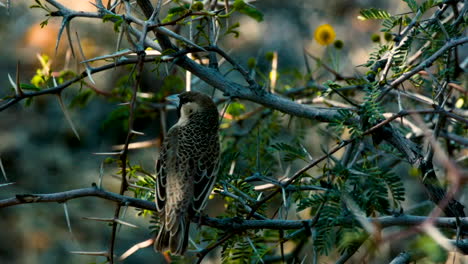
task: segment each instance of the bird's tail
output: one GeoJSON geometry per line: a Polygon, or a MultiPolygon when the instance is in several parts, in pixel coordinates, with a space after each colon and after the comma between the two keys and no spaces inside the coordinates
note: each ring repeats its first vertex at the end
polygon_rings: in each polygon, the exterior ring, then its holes
{"type": "Polygon", "coordinates": [[[167,225],[164,221],[161,225],[161,228],[156,238],[154,245],[154,249],[160,252],[164,252],[168,250],[173,254],[183,256],[187,250],[189,235],[190,220],[186,217],[180,217],[174,221],[171,226],[167,225]]]}

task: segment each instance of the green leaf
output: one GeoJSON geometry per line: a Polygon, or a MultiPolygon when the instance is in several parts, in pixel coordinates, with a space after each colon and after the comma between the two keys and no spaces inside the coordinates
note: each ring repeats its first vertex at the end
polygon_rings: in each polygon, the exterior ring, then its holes
{"type": "Polygon", "coordinates": [[[294,161],[292,160],[300,159],[306,161],[308,161],[306,157],[307,157],[307,153],[306,153],[305,149],[300,146],[295,146],[285,143],[282,142],[271,145],[271,149],[274,151],[277,151],[285,153],[284,161],[289,162],[294,161]]]}
{"type": "Polygon", "coordinates": [[[314,239],[314,246],[316,247],[317,251],[327,256],[333,247],[335,243],[337,234],[337,230],[335,224],[343,213],[341,202],[338,193],[334,194],[329,193],[330,197],[324,199],[328,200],[324,205],[321,210],[320,217],[316,225],[316,232],[313,237],[314,239]]]}
{"type": "Polygon", "coordinates": [[[228,28],[227,29],[225,33],[225,35],[232,34],[233,34],[235,38],[238,38],[240,34],[238,30],[237,30],[240,26],[239,22],[235,23],[228,28]]]}
{"type": "Polygon", "coordinates": [[[115,32],[119,32],[119,29],[124,20],[122,16],[111,14],[105,14],[103,18],[103,23],[107,22],[109,21],[114,23],[114,30],[115,32]]]}
{"type": "Polygon", "coordinates": [[[180,6],[169,9],[168,14],[162,21],[164,23],[166,23],[176,19],[177,17],[185,15],[188,12],[190,12],[190,6],[189,4],[185,4],[185,5],[180,6]]]}
{"type": "Polygon", "coordinates": [[[40,88],[32,84],[21,83],[20,86],[21,89],[26,90],[40,91],[40,88]]]}
{"type": "Polygon", "coordinates": [[[428,0],[424,2],[423,2],[419,8],[419,10],[422,12],[420,13],[424,13],[429,9],[435,6],[439,5],[443,3],[443,0],[428,0]]]}
{"type": "Polygon", "coordinates": [[[183,90],[185,85],[183,80],[179,77],[174,75],[170,75],[166,77],[162,86],[162,91],[179,91],[183,90]]]}
{"type": "Polygon", "coordinates": [[[407,3],[408,7],[414,12],[416,12],[418,10],[418,6],[415,0],[402,0],[407,3]]]}
{"type": "Polygon", "coordinates": [[[109,117],[104,121],[102,126],[105,128],[105,127],[109,127],[118,123],[121,123],[121,129],[124,130],[128,129],[128,124],[129,110],[128,106],[121,106],[112,111],[109,117]]]}
{"type": "Polygon", "coordinates": [[[45,20],[40,23],[41,28],[43,28],[48,25],[48,19],[45,20]]]}
{"type": "Polygon", "coordinates": [[[242,0],[235,0],[235,1],[233,4],[233,8],[239,12],[244,14],[254,19],[258,22],[264,21],[263,20],[263,14],[252,6],[246,3],[242,0]]]}
{"type": "Polygon", "coordinates": [[[191,9],[195,11],[199,11],[203,10],[204,6],[203,2],[199,1],[196,1],[192,4],[191,9]]]}
{"type": "Polygon", "coordinates": [[[234,116],[238,116],[242,114],[245,110],[245,105],[239,102],[232,102],[229,106],[226,112],[234,116]]]}
{"type": "Polygon", "coordinates": [[[250,261],[254,254],[253,250],[249,242],[245,238],[245,236],[237,236],[234,243],[229,243],[229,245],[225,244],[221,253],[222,257],[222,263],[237,264],[247,264],[252,262],[250,261]]]}
{"type": "Polygon", "coordinates": [[[84,90],[84,91],[79,93],[78,95],[73,98],[70,104],[70,107],[82,107],[86,106],[86,105],[92,97],[94,93],[91,90],[87,89],[89,90],[84,90]]]}
{"type": "Polygon", "coordinates": [[[358,16],[358,19],[362,20],[375,19],[383,19],[390,18],[391,16],[391,14],[384,10],[383,10],[372,8],[368,9],[364,9],[360,11],[360,16],[358,16]]]}
{"type": "Polygon", "coordinates": [[[254,57],[250,57],[247,62],[247,65],[249,69],[254,69],[256,67],[257,63],[256,59],[254,57]]]}
{"type": "Polygon", "coordinates": [[[32,104],[33,100],[34,97],[30,97],[26,99],[25,104],[26,107],[30,106],[32,104]]]}
{"type": "Polygon", "coordinates": [[[122,19],[122,17],[118,15],[112,14],[105,14],[102,19],[104,23],[105,22],[113,22],[117,20],[122,19]]]}
{"type": "Polygon", "coordinates": [[[393,200],[393,205],[395,206],[400,202],[404,201],[405,199],[405,190],[404,185],[400,178],[395,174],[391,172],[386,172],[388,173],[383,173],[381,174],[387,184],[388,189],[393,200]]]}
{"type": "Polygon", "coordinates": [[[333,92],[342,87],[341,85],[333,81],[329,80],[327,80],[327,81],[323,83],[323,87],[324,86],[328,88],[327,91],[324,92],[324,95],[327,95],[333,92]]]}
{"type": "Polygon", "coordinates": [[[189,10],[190,5],[188,4],[184,4],[186,5],[171,8],[168,10],[168,14],[182,14],[188,10],[189,10]]]}
{"type": "Polygon", "coordinates": [[[69,79],[74,77],[78,75],[74,72],[70,70],[63,70],[61,71],[60,71],[58,76],[57,79],[57,80],[59,84],[63,83],[66,79],[69,79]]]}
{"type": "Polygon", "coordinates": [[[395,26],[400,25],[402,21],[400,18],[390,17],[385,19],[384,19],[382,23],[382,27],[384,27],[379,31],[384,32],[390,32],[395,26]]]}
{"type": "Polygon", "coordinates": [[[447,252],[435,241],[430,237],[426,235],[419,237],[412,245],[411,248],[414,248],[415,250],[419,250],[424,252],[428,259],[433,263],[442,263],[446,261],[447,257],[447,252]]]}
{"type": "Polygon", "coordinates": [[[51,12],[50,8],[49,8],[45,5],[40,2],[39,0],[35,0],[35,3],[37,3],[32,5],[28,8],[34,9],[32,8],[37,8],[42,9],[48,12],[51,12]]]}
{"type": "Polygon", "coordinates": [[[43,75],[40,69],[38,69],[36,75],[35,74],[31,80],[31,84],[36,87],[41,87],[45,86],[50,77],[43,75]]]}
{"type": "Polygon", "coordinates": [[[342,252],[348,249],[359,247],[369,236],[366,232],[361,229],[345,229],[342,235],[338,245],[338,249],[342,252]]]}

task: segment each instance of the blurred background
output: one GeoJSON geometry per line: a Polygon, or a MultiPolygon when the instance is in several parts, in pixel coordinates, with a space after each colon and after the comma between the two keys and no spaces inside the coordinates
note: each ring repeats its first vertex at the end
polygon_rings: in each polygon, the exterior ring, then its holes
{"type": "MultiPolygon", "coordinates": [[[[124,135],[107,123],[110,113],[119,107],[116,102],[110,102],[103,97],[95,96],[84,108],[74,107],[68,110],[82,140],[75,137],[62,112],[56,96],[48,95],[35,98],[29,107],[22,102],[0,112],[0,157],[8,179],[16,184],[0,189],[0,200],[22,193],[49,193],[87,187],[98,181],[100,165],[106,157],[92,154],[112,151],[114,145],[124,144],[124,135]]],[[[240,38],[227,37],[220,45],[244,66],[250,57],[258,57],[267,52],[277,51],[279,70],[298,69],[304,73],[303,48],[318,57],[323,57],[327,50],[312,39],[315,27],[326,23],[332,25],[336,32],[336,38],[344,41],[344,47],[337,56],[339,60],[338,69],[343,75],[353,75],[367,70],[356,66],[365,63],[372,48],[371,35],[379,32],[379,22],[357,20],[361,8],[384,8],[392,14],[407,11],[403,2],[396,1],[344,0],[314,1],[306,0],[263,0],[253,3],[264,15],[264,21],[259,23],[247,16],[236,16],[232,21],[240,21],[240,38]]],[[[67,202],[73,235],[69,233],[62,204],[28,204],[0,210],[0,263],[24,264],[45,263],[100,263],[106,259],[69,254],[69,251],[104,251],[109,247],[110,228],[107,224],[82,219],[82,217],[112,217],[115,209],[112,203],[95,198],[84,198],[67,202]]],[[[55,54],[55,46],[61,20],[52,17],[45,28],[41,28],[40,23],[46,19],[43,10],[29,8],[35,1],[15,0],[8,9],[0,6],[0,38],[3,44],[0,50],[0,97],[13,94],[14,90],[8,82],[8,73],[15,79],[17,62],[20,62],[20,81],[27,84],[42,66],[38,57],[45,54],[49,57],[51,69],[76,69],[76,63],[71,59],[65,33],[55,54]]],[[[75,40],[75,30],[79,34],[86,58],[112,53],[115,49],[117,37],[112,24],[97,20],[80,18],[72,20],[71,31],[75,40]]],[[[148,227],[149,218],[136,217],[135,211],[129,208],[124,219],[141,227],[135,230],[125,226],[120,229],[116,243],[116,251],[119,255],[135,244],[151,237],[148,227]]],[[[130,160],[152,172],[158,149],[154,146],[131,152],[130,160]]],[[[115,86],[120,74],[128,69],[122,68],[93,75],[97,88],[107,92],[115,86]]],[[[161,133],[158,121],[148,118],[137,120],[138,130],[146,133],[137,140],[154,140],[161,133]]],[[[124,261],[124,263],[158,263],[162,259],[150,247],[141,250],[124,261]]],[[[115,165],[104,167],[104,188],[118,193],[120,181],[111,175],[116,173],[115,165]]],[[[68,7],[75,10],[94,11],[94,7],[88,0],[70,1],[60,0],[68,7]]],[[[159,83],[153,72],[149,70],[144,75],[143,89],[149,92],[157,90],[159,83]]],[[[68,106],[81,87],[75,84],[63,93],[63,100],[68,106]]],[[[314,134],[310,134],[309,149],[316,148],[320,154],[314,134]]],[[[415,195],[421,195],[421,190],[415,190],[415,195]]],[[[217,215],[207,209],[211,216],[217,215]]]]}

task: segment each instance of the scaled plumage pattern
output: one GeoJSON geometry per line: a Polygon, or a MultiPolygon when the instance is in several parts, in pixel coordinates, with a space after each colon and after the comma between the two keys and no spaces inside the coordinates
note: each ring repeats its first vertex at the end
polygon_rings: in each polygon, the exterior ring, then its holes
{"type": "Polygon", "coordinates": [[[220,148],[218,135],[219,123],[219,115],[216,106],[209,96],[196,92],[185,92],[178,96],[179,102],[178,106],[179,120],[174,126],[170,128],[162,145],[159,159],[156,166],[157,173],[156,188],[156,206],[162,217],[160,229],[155,242],[155,250],[162,252],[169,250],[176,255],[184,255],[187,249],[189,235],[190,215],[203,210],[214,185],[218,169],[220,148]]]}

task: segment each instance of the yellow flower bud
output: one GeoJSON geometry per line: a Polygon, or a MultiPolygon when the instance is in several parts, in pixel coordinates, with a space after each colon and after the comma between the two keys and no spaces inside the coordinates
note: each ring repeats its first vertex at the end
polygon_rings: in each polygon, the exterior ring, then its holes
{"type": "Polygon", "coordinates": [[[323,24],[316,29],[314,35],[315,40],[321,45],[326,46],[333,43],[334,40],[336,36],[335,32],[332,26],[328,24],[323,24]]]}

